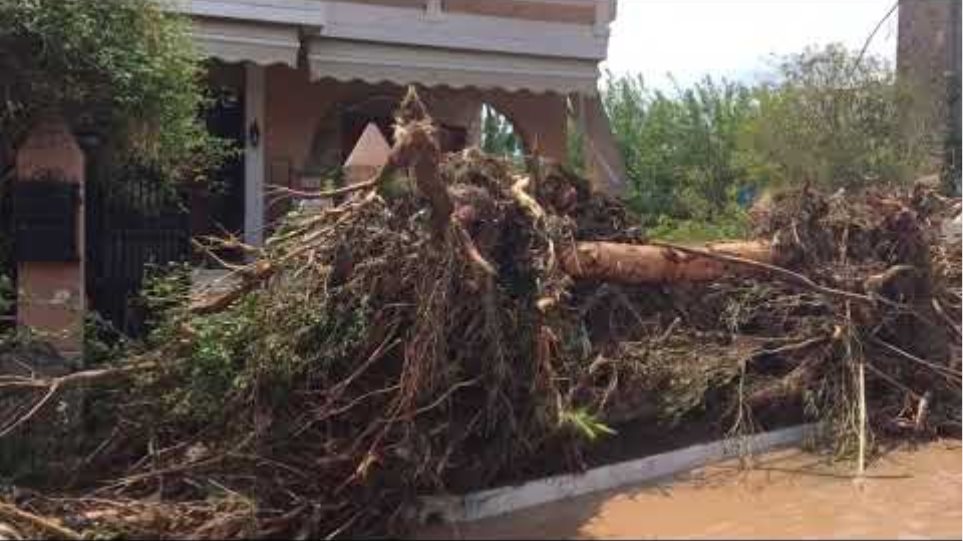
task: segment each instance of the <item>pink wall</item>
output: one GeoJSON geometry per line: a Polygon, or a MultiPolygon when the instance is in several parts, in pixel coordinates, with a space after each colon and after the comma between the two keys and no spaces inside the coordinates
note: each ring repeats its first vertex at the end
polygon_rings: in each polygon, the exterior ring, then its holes
{"type": "Polygon", "coordinates": [[[16,159],[17,182],[27,182],[46,171],[52,171],[63,176],[65,180],[79,185],[81,203],[76,211],[76,244],[80,259],[70,262],[19,262],[17,273],[18,292],[17,307],[17,324],[31,329],[41,338],[53,344],[60,354],[68,358],[82,355],[83,322],[85,306],[83,193],[84,179],[84,155],[64,122],[58,119],[51,119],[36,125],[19,149],[16,159]]]}
{"type": "MultiPolygon", "coordinates": [[[[314,137],[319,128],[331,131],[326,136],[333,141],[340,141],[340,111],[376,96],[386,96],[399,101],[404,89],[394,85],[372,85],[360,82],[347,83],[330,80],[310,82],[306,72],[282,66],[268,68],[264,135],[267,169],[266,183],[298,187],[299,174],[306,166],[314,137]]],[[[530,149],[536,143],[543,156],[564,160],[566,149],[566,104],[563,96],[464,89],[434,88],[422,90],[421,97],[438,123],[472,131],[482,102],[488,102],[514,122],[526,141],[526,147],[530,149]]]]}

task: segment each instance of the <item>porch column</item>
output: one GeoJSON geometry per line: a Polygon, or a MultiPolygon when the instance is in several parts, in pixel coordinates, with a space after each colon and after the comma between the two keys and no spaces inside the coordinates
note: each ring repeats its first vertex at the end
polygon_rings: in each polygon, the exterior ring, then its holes
{"type": "MultiPolygon", "coordinates": [[[[85,307],[84,258],[84,216],[83,205],[85,162],[83,153],[64,121],[58,118],[44,121],[35,127],[17,152],[16,159],[16,182],[28,183],[51,177],[78,185],[79,201],[75,215],[75,240],[76,256],[73,260],[18,261],[17,276],[18,287],[17,310],[17,324],[36,332],[38,337],[51,343],[63,358],[78,358],[83,353],[83,323],[85,307]]],[[[25,237],[19,237],[16,242],[22,242],[25,237]]],[[[30,232],[26,231],[27,240],[30,232]]]]}
{"type": "Polygon", "coordinates": [[[264,192],[265,158],[263,135],[265,132],[264,125],[266,93],[266,69],[248,61],[245,65],[245,127],[246,131],[245,160],[245,190],[244,241],[248,244],[258,246],[263,243],[264,220],[264,192]]]}
{"type": "Polygon", "coordinates": [[[613,134],[610,123],[599,95],[591,95],[573,94],[570,99],[574,115],[581,129],[583,152],[586,174],[596,187],[610,193],[622,193],[625,189],[625,166],[613,134]]]}

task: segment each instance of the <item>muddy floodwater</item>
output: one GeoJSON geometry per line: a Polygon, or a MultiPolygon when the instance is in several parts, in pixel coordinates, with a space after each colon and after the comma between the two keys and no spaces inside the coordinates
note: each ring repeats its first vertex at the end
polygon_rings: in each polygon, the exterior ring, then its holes
{"type": "Polygon", "coordinates": [[[436,538],[567,538],[590,539],[619,538],[888,538],[892,539],[961,538],[961,483],[963,455],[959,441],[942,441],[914,449],[890,451],[870,465],[863,480],[854,480],[850,464],[831,464],[823,457],[798,450],[785,450],[755,458],[753,469],[741,468],[739,462],[720,463],[661,483],[631,487],[546,505],[470,524],[432,528],[421,535],[436,538]]]}

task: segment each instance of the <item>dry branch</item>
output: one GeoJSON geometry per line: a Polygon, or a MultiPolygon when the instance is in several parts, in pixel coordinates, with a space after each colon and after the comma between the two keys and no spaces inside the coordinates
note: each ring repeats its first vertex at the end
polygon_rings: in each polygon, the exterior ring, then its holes
{"type": "Polygon", "coordinates": [[[85,538],[82,535],[75,531],[59,524],[52,520],[24,511],[12,505],[0,502],[0,517],[15,523],[24,523],[41,532],[46,536],[48,535],[53,537],[72,540],[80,540],[85,538]]]}
{"type": "MultiPolygon", "coordinates": [[[[38,430],[16,430],[27,438],[45,434],[40,413],[68,388],[98,384],[109,390],[101,432],[85,439],[99,446],[76,466],[60,455],[42,463],[53,480],[61,480],[60,464],[99,487],[77,514],[96,523],[84,535],[117,527],[129,537],[201,538],[217,536],[367,537],[409,533],[411,498],[422,490],[478,490],[557,462],[573,468],[608,423],[632,420],[660,427],[701,414],[708,421],[747,427],[759,413],[793,414],[782,401],[811,391],[823,420],[839,423],[838,437],[856,442],[856,423],[837,412],[855,412],[856,388],[845,369],[844,335],[869,346],[876,335],[894,348],[865,366],[866,417],[869,425],[914,408],[921,435],[952,418],[959,399],[959,371],[937,362],[956,350],[945,322],[959,314],[953,258],[899,214],[912,200],[888,194],[884,201],[849,194],[831,200],[811,191],[775,203],[768,218],[756,226],[758,239],[793,239],[789,242],[745,241],[693,247],[641,242],[641,222],[618,201],[592,193],[583,179],[534,159],[526,177],[506,161],[473,151],[441,156],[428,112],[411,92],[400,112],[390,162],[371,180],[343,191],[313,193],[321,197],[359,193],[315,214],[288,216],[251,263],[231,269],[238,282],[227,292],[195,299],[187,310],[171,310],[159,331],[161,346],[118,366],[55,377],[0,376],[0,400],[10,405],[7,434],[32,421],[38,430]],[[930,272],[943,304],[915,297],[912,307],[926,317],[909,318],[907,306],[850,291],[887,268],[927,269],[927,248],[949,261],[930,272]],[[395,190],[388,177],[407,175],[413,190],[395,190]],[[927,391],[925,404],[911,387],[927,391]],[[844,308],[855,300],[851,319],[844,308]]],[[[70,514],[61,497],[48,515],[70,514]]]]}

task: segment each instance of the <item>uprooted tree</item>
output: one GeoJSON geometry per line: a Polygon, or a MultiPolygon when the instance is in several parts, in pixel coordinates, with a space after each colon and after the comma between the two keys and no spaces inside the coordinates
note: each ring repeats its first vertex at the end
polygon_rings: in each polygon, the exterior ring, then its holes
{"type": "Polygon", "coordinates": [[[578,468],[592,441],[631,421],[674,425],[702,413],[737,431],[753,430],[767,411],[826,420],[839,453],[864,452],[873,433],[928,434],[959,425],[960,252],[933,235],[952,202],[923,189],[900,195],[825,196],[805,189],[778,200],[757,222],[757,241],[693,248],[647,242],[620,202],[592,191],[586,181],[540,161],[525,172],[475,150],[441,156],[430,117],[411,91],[399,110],[391,159],[372,180],[316,196],[346,196],[345,202],[326,210],[289,215],[262,248],[211,239],[200,243],[212,251],[227,242],[250,252],[252,263],[232,267],[233,286],[195,297],[182,282],[180,300],[168,298],[149,344],[108,365],[55,378],[15,372],[0,377],[0,445],[50,434],[83,434],[76,448],[52,450],[39,465],[38,493],[0,507],[0,518],[27,530],[65,538],[100,533],[197,537],[381,535],[402,532],[416,522],[418,494],[484,488],[557,468],[578,468]],[[62,422],[56,403],[80,387],[89,390],[89,427],[62,422]]]}

